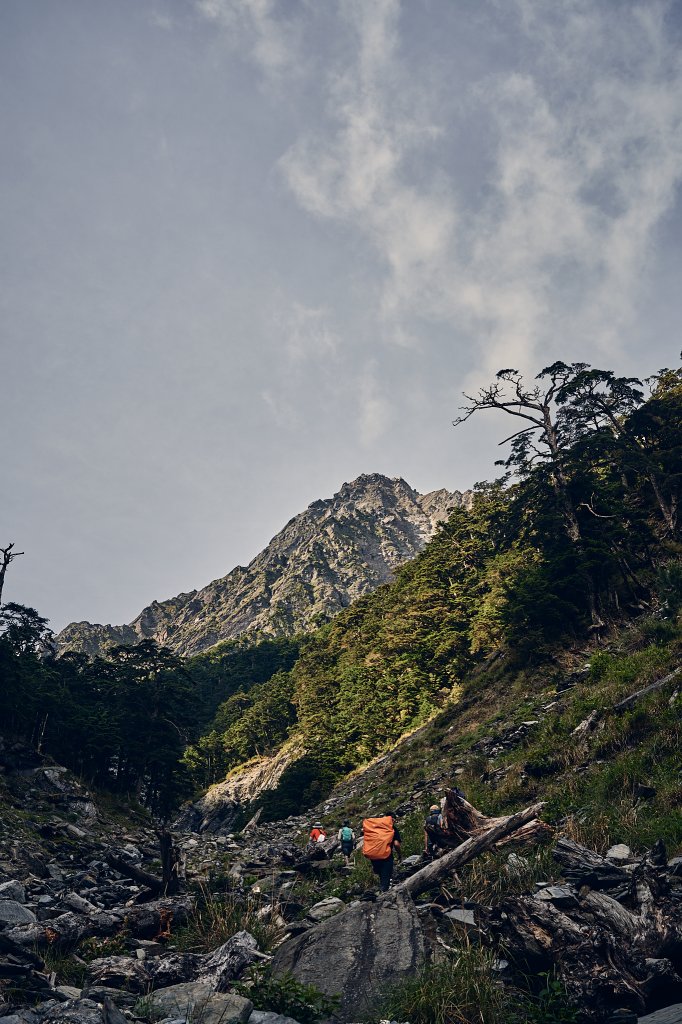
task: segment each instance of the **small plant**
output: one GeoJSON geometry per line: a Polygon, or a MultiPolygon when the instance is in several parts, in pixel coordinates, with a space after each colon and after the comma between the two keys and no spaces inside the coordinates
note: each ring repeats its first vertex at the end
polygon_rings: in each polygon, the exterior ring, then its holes
{"type": "Polygon", "coordinates": [[[48,972],[57,974],[57,984],[64,984],[82,988],[85,978],[86,966],[78,962],[69,954],[62,953],[52,945],[40,950],[35,949],[36,954],[42,958],[48,972]]]}
{"type": "Polygon", "coordinates": [[[570,1004],[567,992],[563,983],[556,975],[546,972],[539,976],[544,980],[544,984],[536,994],[524,994],[516,1007],[511,1009],[508,1019],[509,1024],[573,1024],[577,1019],[577,1009],[570,1004]]]}
{"type": "Polygon", "coordinates": [[[153,1023],[162,1019],[166,1015],[166,1011],[155,1005],[152,991],[137,1000],[133,1008],[134,1016],[153,1023]]]}
{"type": "Polygon", "coordinates": [[[77,950],[79,956],[87,962],[98,958],[125,954],[128,950],[129,931],[125,928],[114,936],[103,938],[91,937],[82,941],[77,950]]]}
{"type": "Polygon", "coordinates": [[[329,997],[312,985],[300,982],[288,973],[279,978],[273,977],[268,968],[259,970],[253,968],[248,982],[234,984],[234,989],[240,994],[250,999],[257,1008],[292,1017],[302,1024],[314,1024],[318,1021],[335,1013],[339,1008],[340,1001],[338,996],[329,997]]]}

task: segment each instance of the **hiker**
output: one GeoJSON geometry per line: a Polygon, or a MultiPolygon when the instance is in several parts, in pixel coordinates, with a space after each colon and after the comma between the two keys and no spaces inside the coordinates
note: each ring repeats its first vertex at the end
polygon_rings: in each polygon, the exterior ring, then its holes
{"type": "Polygon", "coordinates": [[[326,831],[320,822],[316,822],[313,827],[309,835],[309,840],[311,844],[321,843],[326,841],[326,831]]]}
{"type": "Polygon", "coordinates": [[[350,865],[350,858],[354,850],[356,836],[348,820],[345,820],[338,833],[337,837],[341,844],[341,851],[345,859],[346,866],[350,865]]]}
{"type": "Polygon", "coordinates": [[[443,828],[443,818],[439,805],[433,804],[429,809],[428,815],[425,821],[424,836],[424,856],[431,859],[438,855],[440,848],[428,828],[443,828]]]}
{"type": "Polygon", "coordinates": [[[395,815],[391,812],[380,817],[363,819],[363,853],[370,861],[374,873],[378,876],[382,893],[388,891],[392,877],[394,864],[393,851],[400,857],[401,837],[395,822],[395,815]]]}

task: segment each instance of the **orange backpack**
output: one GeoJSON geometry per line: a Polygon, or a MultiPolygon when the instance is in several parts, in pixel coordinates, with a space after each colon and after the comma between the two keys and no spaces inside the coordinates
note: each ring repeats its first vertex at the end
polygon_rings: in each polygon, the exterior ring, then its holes
{"type": "Polygon", "coordinates": [[[363,854],[371,860],[385,860],[391,855],[394,836],[394,828],[392,818],[388,816],[379,818],[368,818],[363,820],[363,831],[364,835],[363,854]]]}

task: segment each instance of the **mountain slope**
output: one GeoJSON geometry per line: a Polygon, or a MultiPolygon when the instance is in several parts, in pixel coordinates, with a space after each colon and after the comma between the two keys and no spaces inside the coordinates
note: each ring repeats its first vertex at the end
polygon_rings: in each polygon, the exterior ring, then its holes
{"type": "Polygon", "coordinates": [[[438,490],[422,496],[400,478],[390,479],[380,474],[366,474],[345,485],[332,498],[315,501],[305,511],[294,517],[247,567],[238,566],[227,575],[200,589],[162,602],[152,601],[130,625],[118,626],[71,622],[56,638],[60,651],[77,650],[95,656],[110,644],[131,644],[143,639],[153,639],[181,655],[195,654],[250,630],[272,635],[289,635],[313,627],[391,578],[394,569],[420,552],[452,508],[468,503],[468,494],[438,490]]]}

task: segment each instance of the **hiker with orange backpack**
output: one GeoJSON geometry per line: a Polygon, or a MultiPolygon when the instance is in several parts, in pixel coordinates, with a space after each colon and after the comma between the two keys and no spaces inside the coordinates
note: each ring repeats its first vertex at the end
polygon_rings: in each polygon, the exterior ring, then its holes
{"type": "Polygon", "coordinates": [[[378,876],[382,893],[388,891],[393,873],[394,861],[393,855],[394,851],[400,857],[401,837],[395,822],[395,815],[390,812],[380,817],[363,819],[363,854],[369,859],[374,873],[378,876]]]}

